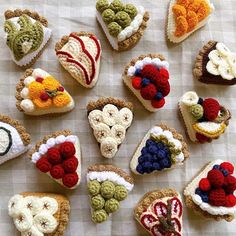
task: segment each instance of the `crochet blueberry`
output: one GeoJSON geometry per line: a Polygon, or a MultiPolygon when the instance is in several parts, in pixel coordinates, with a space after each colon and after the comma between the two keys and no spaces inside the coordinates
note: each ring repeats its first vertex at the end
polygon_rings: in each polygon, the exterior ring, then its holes
{"type": "Polygon", "coordinates": [[[200,196],[202,200],[202,201],[207,203],[208,201],[208,193],[206,192],[201,191],[203,192],[200,194],[200,196]]]}
{"type": "Polygon", "coordinates": [[[143,147],[141,151],[142,155],[144,155],[148,153],[149,153],[149,149],[147,147],[143,147]]]}
{"type": "Polygon", "coordinates": [[[157,155],[160,160],[166,158],[168,158],[168,153],[163,149],[159,150],[158,149],[157,155]]]}
{"type": "Polygon", "coordinates": [[[220,169],[220,165],[215,165],[214,164],[213,169],[218,169],[219,170],[220,169]]]}
{"type": "Polygon", "coordinates": [[[159,150],[155,144],[148,147],[148,149],[149,153],[153,154],[157,154],[159,150]]]}
{"type": "Polygon", "coordinates": [[[144,155],[143,154],[143,158],[147,161],[152,162],[153,160],[153,155],[152,155],[149,153],[148,153],[144,155]]]}
{"type": "Polygon", "coordinates": [[[151,145],[155,145],[156,144],[155,141],[151,140],[153,139],[148,139],[146,142],[146,146],[149,147],[151,145]]]}
{"type": "Polygon", "coordinates": [[[153,171],[153,167],[151,162],[147,161],[142,164],[145,172],[147,173],[151,173],[153,171]]]}
{"type": "Polygon", "coordinates": [[[196,188],[195,193],[196,194],[200,196],[201,195],[203,191],[199,188],[196,188]]]}
{"type": "Polygon", "coordinates": [[[224,168],[220,168],[220,170],[224,176],[228,176],[229,172],[225,169],[224,168]]]}
{"type": "Polygon", "coordinates": [[[169,158],[165,158],[159,161],[160,165],[164,168],[170,168],[171,166],[171,162],[169,158]]]}
{"type": "Polygon", "coordinates": [[[155,96],[154,97],[155,100],[160,100],[164,97],[163,96],[161,92],[157,92],[155,96]]]}
{"type": "Polygon", "coordinates": [[[154,162],[153,164],[153,168],[154,170],[158,170],[159,171],[163,169],[161,165],[157,162],[154,162]]]}
{"type": "Polygon", "coordinates": [[[136,168],[137,172],[141,174],[144,174],[144,170],[142,165],[140,164],[138,164],[136,168]]]}
{"type": "Polygon", "coordinates": [[[135,76],[140,76],[141,74],[141,69],[136,69],[135,74],[135,76]]]}
{"type": "Polygon", "coordinates": [[[202,105],[203,101],[204,101],[203,98],[199,98],[198,103],[198,104],[202,105]]]}
{"type": "Polygon", "coordinates": [[[145,156],[141,155],[138,159],[139,164],[140,163],[143,163],[145,160],[145,156]]]}
{"type": "Polygon", "coordinates": [[[143,78],[141,83],[142,87],[146,87],[147,85],[151,83],[151,81],[147,78],[143,78]]]}

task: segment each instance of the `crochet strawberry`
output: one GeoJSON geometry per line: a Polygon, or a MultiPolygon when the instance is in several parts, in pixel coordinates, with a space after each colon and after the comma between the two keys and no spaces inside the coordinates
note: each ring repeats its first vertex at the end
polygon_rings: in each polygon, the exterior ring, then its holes
{"type": "Polygon", "coordinates": [[[64,170],[68,173],[72,173],[75,172],[78,166],[78,159],[76,157],[72,157],[67,159],[63,162],[63,166],[64,170]]]}
{"type": "Polygon", "coordinates": [[[213,169],[209,171],[207,177],[211,185],[217,188],[222,187],[224,183],[224,176],[220,170],[216,169],[213,169]]]}
{"type": "Polygon", "coordinates": [[[168,70],[166,70],[163,66],[159,71],[159,73],[162,79],[169,79],[169,74],[168,70]]]}
{"type": "Polygon", "coordinates": [[[143,78],[148,78],[152,80],[155,78],[158,73],[158,69],[154,66],[152,64],[149,64],[145,65],[141,71],[141,74],[143,78]]]}
{"type": "Polygon", "coordinates": [[[48,159],[45,157],[43,157],[39,159],[36,163],[36,167],[42,172],[46,173],[51,170],[52,166],[51,163],[49,163],[48,159]]]}
{"type": "Polygon", "coordinates": [[[146,87],[142,88],[141,88],[140,92],[142,97],[146,100],[152,100],[156,94],[157,92],[157,90],[154,84],[149,84],[146,87]]]}
{"type": "Polygon", "coordinates": [[[53,165],[61,163],[62,160],[61,157],[59,150],[56,148],[49,148],[47,152],[47,157],[49,162],[53,165]]]}
{"type": "Polygon", "coordinates": [[[216,189],[212,189],[210,192],[208,198],[209,196],[209,203],[214,206],[224,206],[226,202],[226,196],[225,192],[222,188],[218,188],[216,189]]]}
{"type": "Polygon", "coordinates": [[[64,159],[70,158],[70,157],[74,156],[74,155],[76,151],[73,143],[71,142],[65,142],[61,144],[59,148],[60,153],[64,159]]]}
{"type": "Polygon", "coordinates": [[[209,180],[206,178],[202,178],[199,183],[199,188],[203,191],[209,191],[211,189],[211,185],[209,180]]]}
{"type": "Polygon", "coordinates": [[[234,166],[230,163],[228,162],[224,162],[220,164],[220,167],[228,171],[229,174],[233,174],[234,170],[234,166]]]}
{"type": "Polygon", "coordinates": [[[79,178],[77,173],[76,172],[74,173],[65,174],[63,178],[62,179],[63,184],[67,187],[71,188],[72,187],[77,183],[79,178]]]}
{"type": "Polygon", "coordinates": [[[151,103],[154,108],[160,108],[164,106],[165,102],[165,98],[160,99],[162,100],[152,100],[151,103]]]}
{"type": "Polygon", "coordinates": [[[215,120],[218,115],[218,114],[220,110],[220,105],[217,100],[216,100],[212,98],[209,98],[204,100],[202,105],[204,109],[204,116],[207,120],[211,121],[215,120]]]}
{"type": "Polygon", "coordinates": [[[140,77],[133,77],[132,80],[132,86],[136,89],[141,89],[142,85],[141,87],[142,78],[140,77]]]}
{"type": "Polygon", "coordinates": [[[224,180],[224,188],[227,193],[233,193],[236,189],[236,178],[234,176],[230,175],[229,175],[225,177],[224,180]]]}
{"type": "Polygon", "coordinates": [[[57,165],[53,166],[51,170],[50,171],[51,176],[56,179],[58,179],[62,178],[65,174],[64,170],[62,166],[63,165],[58,164],[60,165],[57,165]]]}
{"type": "Polygon", "coordinates": [[[234,207],[236,204],[236,197],[232,194],[230,194],[226,196],[225,206],[228,207],[234,207]]]}

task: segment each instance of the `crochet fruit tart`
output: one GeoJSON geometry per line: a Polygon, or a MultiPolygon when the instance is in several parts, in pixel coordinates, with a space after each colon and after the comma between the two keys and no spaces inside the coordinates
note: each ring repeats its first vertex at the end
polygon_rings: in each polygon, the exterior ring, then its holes
{"type": "Polygon", "coordinates": [[[12,196],[8,203],[8,212],[9,216],[13,218],[13,221],[16,228],[21,234],[23,236],[62,236],[64,233],[66,228],[69,221],[70,205],[69,200],[65,196],[57,194],[49,193],[25,192],[12,196]]]}
{"type": "Polygon", "coordinates": [[[132,190],[134,185],[133,180],[128,174],[121,169],[112,165],[100,165],[96,164],[98,165],[93,165],[88,168],[87,177],[87,184],[88,190],[90,197],[91,209],[92,219],[94,223],[101,223],[108,220],[109,215],[119,210],[120,202],[124,200],[127,196],[130,191],[132,190]]]}
{"type": "Polygon", "coordinates": [[[206,218],[210,218],[218,221],[221,220],[231,221],[234,219],[236,211],[236,197],[234,193],[236,189],[236,179],[233,175],[234,171],[234,165],[229,162],[225,162],[221,160],[214,160],[206,165],[197,175],[187,186],[184,191],[185,200],[187,207],[206,218]]]}
{"type": "Polygon", "coordinates": [[[17,157],[26,152],[29,148],[30,140],[30,136],[27,132],[25,128],[20,124],[20,122],[5,115],[0,115],[0,164],[17,157]]]}
{"type": "Polygon", "coordinates": [[[209,41],[200,51],[196,59],[193,71],[194,77],[200,81],[204,83],[209,83],[227,85],[232,85],[236,84],[236,53],[231,52],[229,48],[221,42],[213,41],[209,41]]]}
{"type": "Polygon", "coordinates": [[[117,98],[113,98],[101,98],[96,101],[90,101],[87,106],[88,117],[89,123],[93,131],[94,135],[96,139],[99,144],[101,153],[103,157],[108,158],[113,158],[117,152],[119,147],[125,138],[127,129],[129,128],[132,123],[133,119],[133,104],[117,98]]]}
{"type": "Polygon", "coordinates": [[[130,167],[132,171],[136,174],[149,174],[151,173],[169,169],[179,165],[182,165],[189,156],[187,145],[184,140],[182,135],[178,133],[175,129],[167,127],[169,126],[162,124],[160,125],[156,125],[149,130],[142,140],[135,152],[130,163],[130,167]]]}
{"type": "Polygon", "coordinates": [[[101,47],[100,42],[94,34],[86,32],[73,32],[68,36],[63,36],[60,41],[56,44],[55,49],[57,57],[58,57],[59,61],[66,71],[68,71],[72,77],[78,81],[81,85],[87,88],[91,88],[94,87],[98,80],[100,69],[101,51],[101,47]]]}
{"type": "Polygon", "coordinates": [[[139,223],[150,235],[155,236],[182,236],[182,217],[183,207],[180,194],[176,191],[172,189],[159,189],[146,193],[138,203],[134,210],[134,217],[139,223]]]}
{"type": "Polygon", "coordinates": [[[23,10],[17,9],[13,11],[9,10],[5,11],[5,19],[4,28],[6,35],[6,43],[9,48],[13,60],[18,66],[22,67],[27,68],[34,64],[37,59],[41,54],[44,48],[48,42],[51,36],[52,32],[48,27],[48,23],[46,19],[38,14],[37,12],[33,12],[27,9],[23,10]]]}
{"type": "Polygon", "coordinates": [[[170,41],[174,43],[178,43],[184,40],[197,30],[206,25],[210,17],[214,10],[214,7],[210,0],[170,0],[168,15],[167,32],[167,36],[170,41]]]}
{"type": "Polygon", "coordinates": [[[37,143],[31,151],[30,156],[31,161],[35,164],[36,168],[42,172],[48,175],[58,183],[67,188],[71,189],[75,189],[79,185],[81,178],[81,156],[80,145],[78,137],[74,135],[68,130],[63,130],[55,132],[51,135],[45,136],[43,140],[37,143]]]}
{"type": "Polygon", "coordinates": [[[33,116],[49,114],[56,113],[62,113],[70,111],[74,108],[74,100],[70,95],[59,82],[55,78],[45,71],[39,68],[37,69],[27,69],[24,74],[20,79],[19,83],[16,86],[16,106],[18,110],[28,115],[33,115],[33,116]]]}
{"type": "Polygon", "coordinates": [[[229,123],[231,116],[230,111],[220,104],[217,100],[212,98],[208,98],[204,99],[198,96],[196,92],[190,91],[184,94],[180,100],[178,106],[186,128],[186,130],[191,141],[203,143],[207,142],[211,142],[212,140],[217,139],[224,133],[229,123]]]}
{"type": "Polygon", "coordinates": [[[145,30],[147,26],[147,23],[149,19],[149,13],[141,6],[136,7],[132,4],[126,4],[119,0],[112,0],[114,1],[106,0],[97,0],[96,7],[97,11],[96,13],[97,17],[97,21],[98,21],[106,36],[113,49],[117,51],[121,51],[128,50],[134,47],[139,41],[143,35],[145,30]]]}
{"type": "Polygon", "coordinates": [[[158,54],[149,54],[145,55],[142,55],[128,63],[125,68],[122,76],[124,82],[127,86],[134,94],[138,98],[142,104],[148,111],[155,112],[159,109],[163,107],[165,103],[165,97],[169,94],[170,90],[169,77],[169,71],[168,73],[169,64],[162,55],[158,54]]]}

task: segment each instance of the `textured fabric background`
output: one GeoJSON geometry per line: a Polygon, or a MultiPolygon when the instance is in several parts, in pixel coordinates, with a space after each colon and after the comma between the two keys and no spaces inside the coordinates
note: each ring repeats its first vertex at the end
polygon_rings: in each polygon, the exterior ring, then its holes
{"type": "MultiPolygon", "coordinates": [[[[184,133],[183,125],[179,119],[177,109],[177,101],[184,92],[193,89],[197,91],[201,96],[212,96],[217,98],[231,109],[233,117],[236,115],[236,86],[226,87],[211,85],[206,85],[194,80],[191,72],[194,61],[199,49],[210,39],[221,41],[225,43],[233,50],[236,45],[236,0],[213,0],[216,10],[208,24],[185,41],[177,45],[170,45],[166,43],[165,30],[168,0],[130,0],[130,2],[143,5],[150,12],[151,18],[146,33],[140,42],[134,49],[127,52],[119,53],[112,51],[102,31],[95,20],[95,0],[0,0],[1,25],[0,56],[0,111],[22,121],[32,136],[32,144],[47,134],[57,130],[66,128],[70,129],[78,135],[81,140],[83,173],[81,186],[73,191],[67,191],[45,175],[36,170],[25,155],[0,166],[0,236],[13,236],[18,235],[12,221],[7,212],[7,202],[12,195],[23,191],[36,191],[62,193],[66,194],[71,202],[71,210],[70,221],[65,236],[91,236],[146,235],[144,231],[133,219],[133,209],[135,205],[145,192],[158,188],[173,187],[182,193],[184,187],[200,169],[204,165],[211,160],[219,158],[232,161],[235,165],[236,147],[236,122],[233,118],[227,131],[220,139],[210,144],[199,145],[188,142],[191,156],[184,166],[164,173],[142,177],[135,177],[135,186],[132,192],[126,200],[122,202],[120,211],[116,213],[105,223],[98,225],[93,224],[90,218],[89,200],[87,195],[86,182],[86,170],[88,165],[96,163],[111,163],[129,171],[129,162],[135,149],[147,130],[156,123],[164,122],[184,133]],[[15,107],[15,85],[24,71],[18,68],[11,59],[5,43],[3,29],[3,16],[5,9],[28,8],[37,11],[48,19],[49,25],[53,30],[53,36],[50,43],[34,66],[35,68],[39,67],[49,72],[62,82],[75,99],[76,107],[72,112],[56,116],[32,117],[23,115],[15,107]],[[121,77],[124,65],[134,57],[150,52],[161,53],[167,58],[170,64],[171,82],[171,92],[166,101],[166,106],[155,114],[150,113],[143,108],[140,103],[123,84],[121,77]],[[101,157],[99,149],[87,121],[86,112],[86,105],[91,99],[95,99],[101,96],[114,96],[124,98],[135,103],[135,118],[133,124],[128,131],[127,136],[119,151],[113,160],[107,160],[101,157]],[[92,89],[84,89],[59,65],[54,50],[54,45],[62,35],[82,30],[95,32],[101,42],[103,51],[100,77],[96,87],[92,89]]],[[[184,208],[184,235],[194,236],[203,235],[236,235],[236,221],[229,223],[208,221],[203,219],[184,208]]]]}

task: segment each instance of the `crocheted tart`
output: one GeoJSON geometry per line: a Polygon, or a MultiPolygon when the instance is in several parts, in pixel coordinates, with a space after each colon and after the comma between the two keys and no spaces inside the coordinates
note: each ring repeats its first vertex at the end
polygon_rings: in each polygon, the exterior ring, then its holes
{"type": "Polygon", "coordinates": [[[4,115],[0,115],[0,164],[17,157],[26,152],[29,148],[30,140],[30,136],[27,132],[26,130],[18,120],[13,119],[8,116],[4,115]]]}
{"type": "Polygon", "coordinates": [[[96,101],[90,101],[87,106],[89,124],[93,130],[94,135],[96,139],[99,144],[101,153],[103,157],[109,158],[113,158],[117,152],[119,147],[125,138],[126,132],[132,123],[133,119],[133,104],[117,98],[113,98],[101,98],[96,101]]]}
{"type": "Polygon", "coordinates": [[[133,189],[134,183],[132,178],[126,172],[119,168],[112,165],[103,165],[97,164],[89,167],[87,174],[87,184],[88,190],[90,197],[91,209],[92,219],[94,223],[101,223],[108,220],[109,215],[119,210],[120,202],[124,200],[128,195],[129,192],[133,189]]]}
{"type": "Polygon", "coordinates": [[[4,29],[6,33],[6,43],[9,48],[13,60],[19,67],[27,68],[33,65],[42,52],[51,37],[52,31],[48,28],[48,24],[47,20],[36,12],[25,9],[25,10],[16,9],[15,11],[7,10],[5,13],[5,18],[4,29]]]}
{"type": "Polygon", "coordinates": [[[221,160],[214,160],[207,164],[187,186],[184,191],[185,201],[187,206],[195,212],[203,216],[203,217],[213,219],[218,221],[223,219],[230,222],[234,219],[236,211],[236,197],[234,193],[236,189],[236,179],[233,175],[234,171],[234,165],[229,162],[225,162],[221,160]]]}
{"type": "Polygon", "coordinates": [[[175,129],[171,128],[163,124],[159,124],[161,125],[156,125],[149,130],[142,140],[135,152],[132,158],[130,163],[130,167],[133,173],[138,174],[148,174],[165,170],[174,168],[175,166],[182,165],[186,160],[189,156],[188,148],[186,143],[182,135],[178,133],[175,129]]]}
{"type": "Polygon", "coordinates": [[[145,30],[147,26],[147,23],[149,19],[149,13],[141,6],[136,7],[132,4],[126,4],[120,0],[112,0],[114,1],[106,0],[97,0],[96,5],[97,12],[96,13],[97,19],[107,38],[110,44],[114,50],[119,51],[123,51],[128,50],[134,47],[139,41],[143,35],[145,30]]]}
{"type": "Polygon", "coordinates": [[[214,10],[214,7],[210,0],[170,0],[168,15],[167,32],[167,36],[170,41],[174,43],[179,43],[184,40],[196,31],[202,27],[206,25],[214,10]]]}
{"type": "Polygon", "coordinates": [[[28,115],[32,115],[34,116],[47,114],[58,113],[62,113],[70,111],[74,108],[74,101],[72,97],[56,79],[44,70],[38,68],[36,69],[27,69],[22,77],[20,78],[19,82],[16,86],[16,106],[18,110],[28,115]]]}
{"type": "Polygon", "coordinates": [[[164,236],[168,235],[172,236],[176,235],[177,236],[182,236],[182,228],[183,230],[182,221],[182,217],[183,207],[181,197],[177,191],[173,189],[159,189],[157,190],[151,191],[145,194],[138,203],[134,210],[134,217],[140,224],[150,235],[157,236],[164,236]]]}
{"type": "Polygon", "coordinates": [[[196,57],[196,61],[193,70],[193,74],[195,78],[204,83],[214,84],[231,85],[236,84],[236,54],[231,52],[229,48],[224,45],[223,43],[215,41],[209,41],[199,52],[198,56],[196,57]]]}
{"type": "Polygon", "coordinates": [[[8,212],[9,216],[13,218],[13,221],[16,228],[21,234],[23,236],[31,235],[38,236],[61,236],[63,235],[69,221],[70,205],[69,200],[65,196],[57,194],[49,193],[25,192],[12,196],[8,203],[8,212]]]}
{"type": "Polygon", "coordinates": [[[60,41],[56,43],[55,48],[56,54],[60,62],[64,69],[68,71],[72,77],[78,81],[81,85],[87,88],[91,88],[94,87],[98,80],[100,70],[101,48],[100,42],[94,34],[86,32],[73,32],[68,36],[63,36],[60,41]]]}
{"type": "Polygon", "coordinates": [[[180,100],[178,105],[180,113],[183,119],[187,133],[191,141],[201,143],[210,142],[215,139],[218,139],[225,131],[228,125],[231,118],[231,114],[229,110],[219,103],[216,99],[208,98],[204,99],[198,96],[196,92],[190,91],[184,94],[180,100]]]}
{"type": "Polygon", "coordinates": [[[161,54],[148,54],[146,55],[142,55],[137,58],[133,59],[130,63],[127,64],[125,68],[122,76],[124,82],[127,86],[134,94],[138,98],[142,104],[148,111],[155,112],[159,109],[163,107],[165,103],[165,97],[170,93],[169,74],[168,70],[169,68],[169,64],[161,54]]]}
{"type": "Polygon", "coordinates": [[[63,131],[58,131],[50,135],[44,137],[43,140],[37,143],[30,153],[30,159],[40,171],[48,175],[58,183],[65,187],[69,189],[75,189],[79,184],[81,180],[81,153],[79,140],[76,135],[72,135],[71,131],[67,130],[61,130],[63,131]]]}

